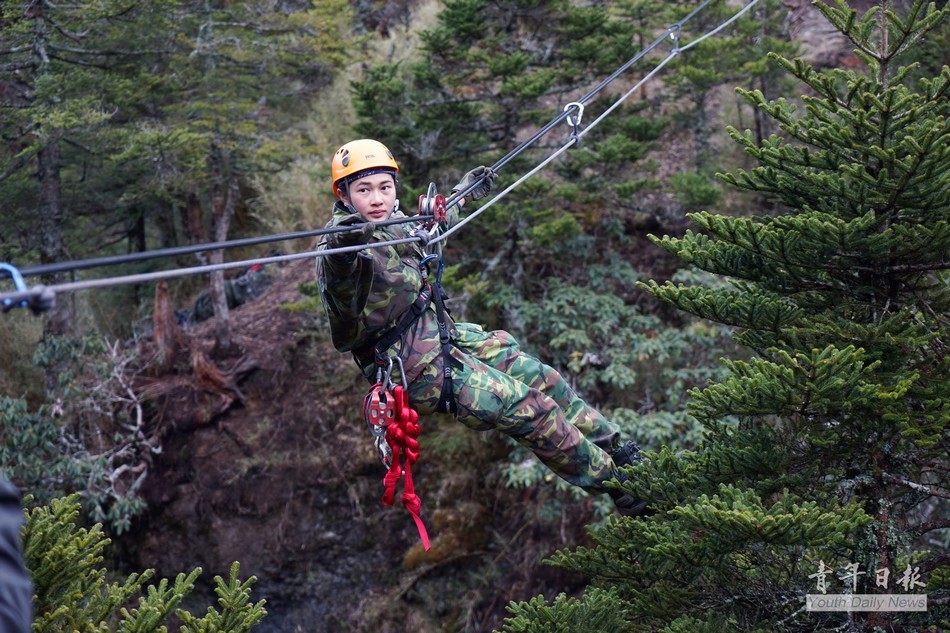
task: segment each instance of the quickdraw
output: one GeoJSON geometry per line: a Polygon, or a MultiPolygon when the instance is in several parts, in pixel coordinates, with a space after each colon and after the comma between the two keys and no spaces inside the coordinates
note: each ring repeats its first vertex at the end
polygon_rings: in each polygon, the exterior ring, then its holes
{"type": "Polygon", "coordinates": [[[421,429],[418,423],[418,413],[410,407],[404,368],[401,358],[396,357],[400,372],[401,384],[393,385],[391,378],[394,359],[390,358],[385,371],[381,366],[377,372],[377,380],[364,400],[364,416],[374,438],[374,443],[382,461],[388,470],[384,478],[384,492],[381,503],[386,506],[394,505],[397,485],[404,472],[405,478],[401,500],[412,516],[425,550],[429,551],[430,543],[426,528],[420,516],[422,501],[415,493],[411,467],[419,458],[419,446],[418,439],[421,429]]]}

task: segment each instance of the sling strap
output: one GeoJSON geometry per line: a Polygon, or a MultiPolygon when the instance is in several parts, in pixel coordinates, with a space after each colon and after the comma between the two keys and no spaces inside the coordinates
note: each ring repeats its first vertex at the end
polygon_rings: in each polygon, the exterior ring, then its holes
{"type": "Polygon", "coordinates": [[[436,313],[443,358],[443,379],[440,396],[436,408],[438,412],[457,414],[457,404],[454,396],[452,379],[451,350],[452,345],[451,338],[446,321],[446,309],[444,305],[444,293],[441,284],[437,282],[433,294],[433,298],[436,308],[436,313]]]}

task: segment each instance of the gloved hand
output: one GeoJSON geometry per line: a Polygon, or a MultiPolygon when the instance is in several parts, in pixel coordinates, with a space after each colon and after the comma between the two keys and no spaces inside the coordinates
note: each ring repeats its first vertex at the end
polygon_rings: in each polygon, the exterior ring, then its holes
{"type": "Polygon", "coordinates": [[[462,179],[451,191],[452,195],[468,187],[480,179],[482,180],[474,189],[467,194],[466,198],[475,201],[485,197],[490,193],[493,187],[496,175],[490,168],[484,166],[480,166],[465,174],[462,179]]]}
{"type": "Polygon", "coordinates": [[[336,224],[336,227],[359,226],[349,231],[343,231],[329,234],[327,237],[327,246],[330,248],[338,248],[363,244],[368,243],[376,228],[374,223],[370,222],[366,222],[357,214],[355,213],[336,224]]]}

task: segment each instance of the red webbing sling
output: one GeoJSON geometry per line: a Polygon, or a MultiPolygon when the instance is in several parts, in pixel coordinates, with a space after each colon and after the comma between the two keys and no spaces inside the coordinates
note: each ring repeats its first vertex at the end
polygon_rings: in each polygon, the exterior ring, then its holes
{"type": "Polygon", "coordinates": [[[431,548],[426,529],[420,515],[422,503],[420,497],[415,494],[411,466],[419,458],[419,444],[417,440],[421,429],[418,423],[418,413],[409,406],[408,394],[402,385],[398,385],[393,388],[393,397],[395,404],[395,413],[393,422],[386,427],[386,438],[392,450],[392,457],[389,469],[384,479],[385,491],[382,500],[383,505],[394,505],[397,484],[404,471],[405,479],[401,500],[414,519],[425,550],[431,548]]]}

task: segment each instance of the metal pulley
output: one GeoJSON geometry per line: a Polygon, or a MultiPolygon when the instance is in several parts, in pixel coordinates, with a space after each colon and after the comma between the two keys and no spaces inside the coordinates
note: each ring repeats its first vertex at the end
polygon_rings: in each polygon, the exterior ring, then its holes
{"type": "Polygon", "coordinates": [[[435,182],[430,182],[428,189],[427,194],[420,196],[418,213],[420,217],[427,216],[432,216],[433,223],[442,223],[446,221],[447,217],[446,197],[437,193],[435,182]]]}
{"type": "Polygon", "coordinates": [[[392,451],[386,439],[386,428],[395,421],[397,402],[392,392],[393,384],[391,380],[392,362],[390,358],[388,366],[385,370],[380,366],[377,370],[376,382],[365,396],[363,409],[364,417],[373,438],[373,443],[384,466],[389,467],[392,460],[392,451]]]}

